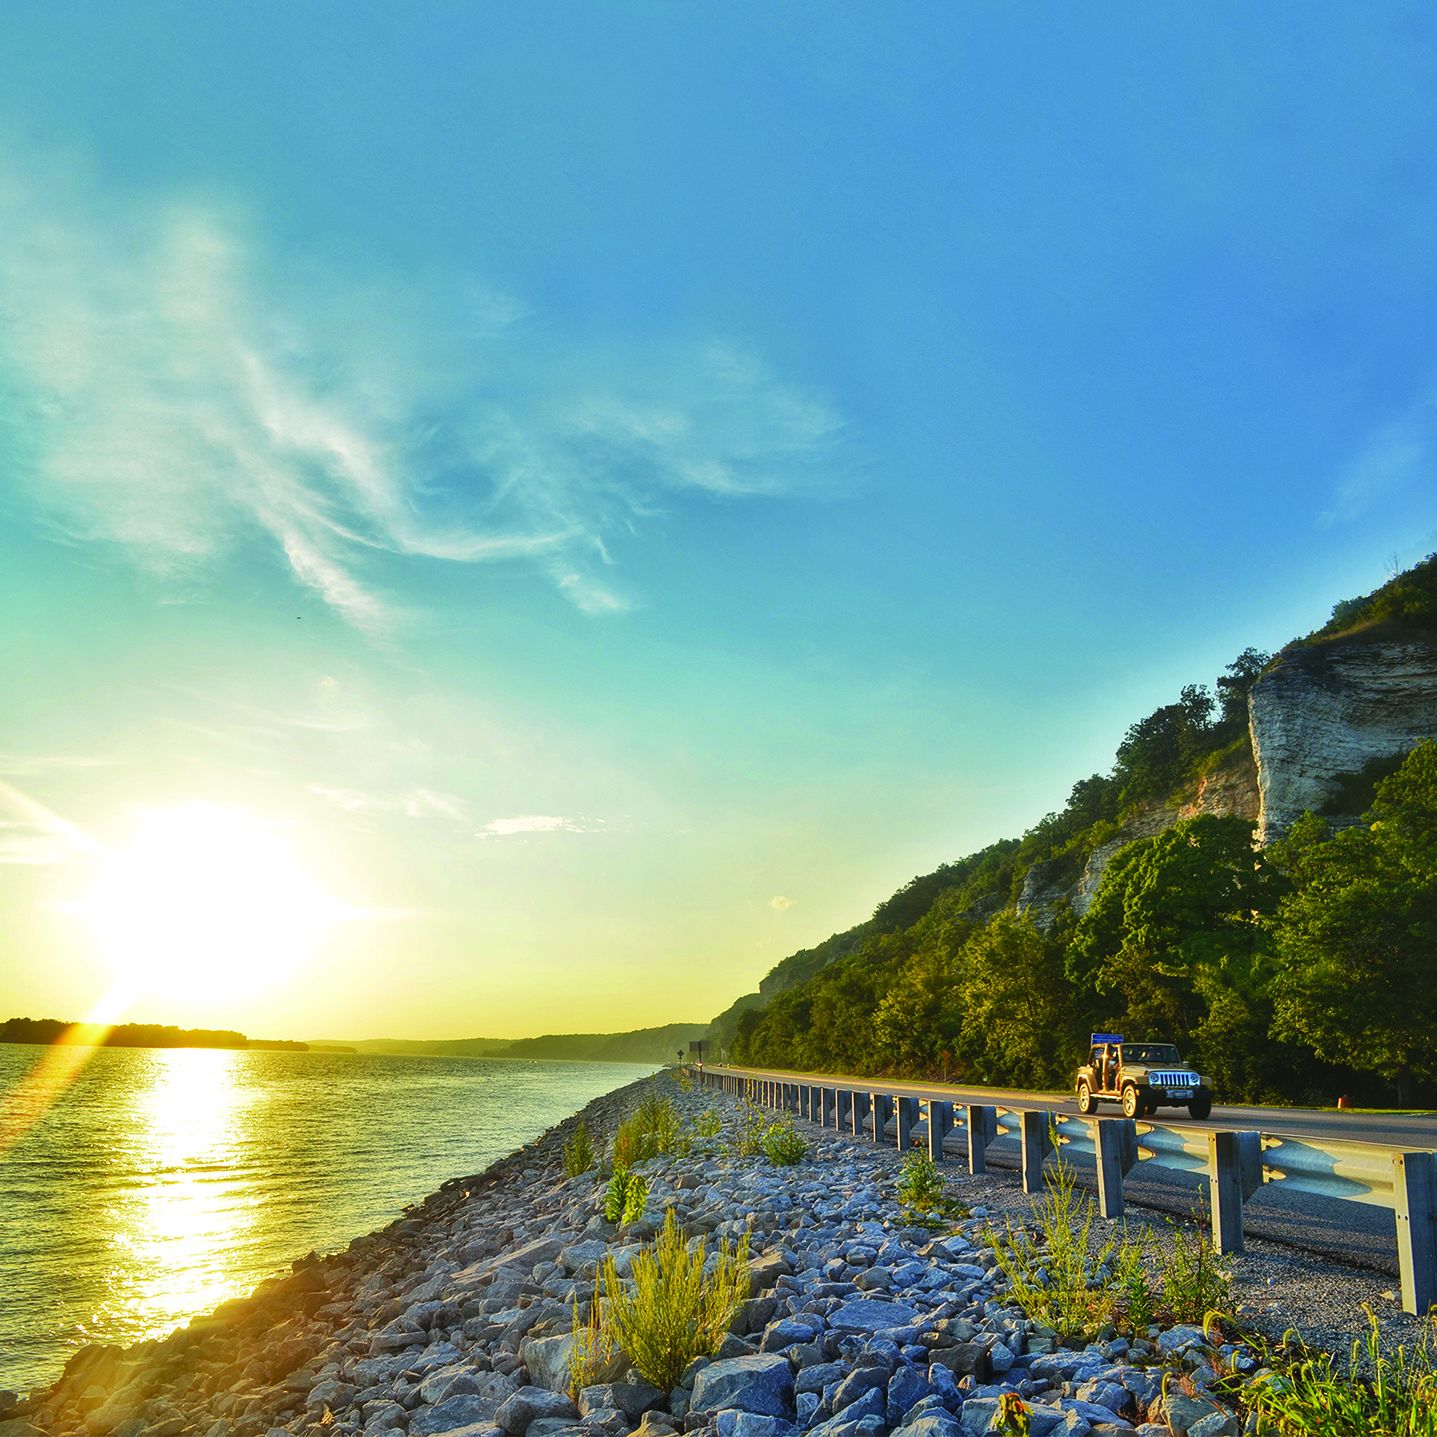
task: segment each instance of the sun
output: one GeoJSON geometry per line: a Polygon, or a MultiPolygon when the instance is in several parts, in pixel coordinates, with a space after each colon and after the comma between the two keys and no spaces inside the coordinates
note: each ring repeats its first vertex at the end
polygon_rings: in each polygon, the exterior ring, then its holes
{"type": "Polygon", "coordinates": [[[77,906],[119,981],[132,990],[202,1002],[248,995],[280,984],[310,959],[328,932],[351,912],[345,904],[327,894],[307,876],[281,830],[245,809],[198,802],[143,812],[132,840],[103,857],[92,888],[77,906]]]}

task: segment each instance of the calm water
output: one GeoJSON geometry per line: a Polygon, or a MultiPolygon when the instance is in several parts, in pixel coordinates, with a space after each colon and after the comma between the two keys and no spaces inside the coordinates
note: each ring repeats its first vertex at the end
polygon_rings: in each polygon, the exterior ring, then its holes
{"type": "MultiPolygon", "coordinates": [[[[0,1154],[0,1386],[23,1390],[53,1379],[74,1347],[93,1341],[128,1342],[159,1334],[237,1294],[311,1249],[332,1250],[390,1220],[404,1204],[424,1197],[448,1177],[475,1172],[589,1101],[650,1071],[630,1065],[229,1051],[85,1049],[90,1059],[24,1137],[0,1154]]],[[[40,1048],[0,1044],[0,1113],[39,1107],[29,1090],[40,1048]]]]}

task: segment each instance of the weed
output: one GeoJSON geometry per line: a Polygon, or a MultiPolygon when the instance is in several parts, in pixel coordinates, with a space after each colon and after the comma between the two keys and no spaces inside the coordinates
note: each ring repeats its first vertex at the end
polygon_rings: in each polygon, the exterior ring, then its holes
{"type": "Polygon", "coordinates": [[[795,1165],[803,1161],[808,1151],[807,1145],[797,1132],[791,1116],[768,1125],[762,1141],[764,1151],[772,1165],[779,1166],[795,1165]]]}
{"type": "Polygon", "coordinates": [[[606,1220],[618,1224],[626,1224],[636,1221],[644,1215],[648,1194],[648,1182],[640,1175],[623,1170],[616,1170],[606,1186],[603,1204],[603,1213],[606,1220]]]}
{"type": "Polygon", "coordinates": [[[587,1316],[582,1316],[577,1295],[573,1297],[572,1316],[573,1341],[569,1355],[568,1371],[570,1395],[576,1400],[581,1390],[598,1382],[610,1365],[614,1347],[613,1339],[602,1325],[598,1283],[596,1278],[594,1295],[587,1316]]]}
{"type": "Polygon", "coordinates": [[[1433,1350],[1434,1329],[1430,1325],[1414,1350],[1384,1351],[1375,1315],[1367,1308],[1369,1327],[1365,1340],[1354,1341],[1345,1365],[1336,1354],[1299,1347],[1295,1356],[1285,1361],[1269,1359],[1272,1368],[1248,1388],[1244,1397],[1257,1418],[1256,1432],[1291,1437],[1319,1434],[1323,1437],[1437,1437],[1437,1356],[1433,1350]]]}
{"type": "Polygon", "coordinates": [[[687,1093],[691,1091],[693,1086],[692,1078],[689,1069],[683,1065],[676,1069],[676,1078],[681,1091],[687,1093]]]}
{"type": "Polygon", "coordinates": [[[710,1108],[700,1115],[695,1124],[695,1131],[700,1138],[709,1139],[719,1136],[722,1130],[722,1121],[718,1112],[710,1108]]]}
{"type": "Polygon", "coordinates": [[[1220,1263],[1201,1219],[1195,1213],[1195,1226],[1190,1236],[1172,1223],[1173,1247],[1163,1266],[1161,1289],[1164,1304],[1178,1323],[1200,1324],[1211,1314],[1229,1314],[1233,1307],[1233,1280],[1230,1272],[1220,1263]]]}
{"type": "Polygon", "coordinates": [[[731,1145],[734,1155],[740,1157],[756,1156],[763,1151],[763,1144],[769,1121],[765,1111],[757,1105],[745,1100],[739,1122],[738,1133],[731,1145]]]}
{"type": "Polygon", "coordinates": [[[942,1226],[946,1220],[966,1214],[966,1207],[948,1195],[942,1175],[930,1156],[921,1150],[912,1150],[901,1166],[896,1192],[906,1220],[927,1226],[942,1226]]]}
{"type": "Polygon", "coordinates": [[[581,1117],[575,1127],[571,1136],[564,1146],[564,1164],[566,1176],[573,1177],[588,1171],[596,1164],[596,1154],[586,1121],[581,1117]]]}
{"type": "Polygon", "coordinates": [[[1117,1308],[1116,1315],[1129,1330],[1143,1333],[1158,1317],[1158,1303],[1151,1261],[1151,1249],[1148,1237],[1141,1232],[1135,1239],[1125,1229],[1112,1254],[1112,1281],[1117,1308]]]}
{"type": "Polygon", "coordinates": [[[1036,1234],[1008,1223],[1002,1239],[990,1225],[983,1234],[1010,1286],[1010,1295],[1030,1319],[1050,1327],[1064,1337],[1086,1334],[1108,1322],[1114,1304],[1111,1284],[1099,1275],[1109,1262],[1116,1244],[1110,1237],[1090,1255],[1095,1210],[1091,1199],[1079,1200],[1073,1167],[1059,1159],[1045,1175],[1045,1193],[1031,1204],[1036,1234]]]}
{"type": "Polygon", "coordinates": [[[671,1208],[653,1247],[637,1253],[632,1262],[632,1282],[626,1285],[618,1276],[613,1258],[606,1258],[600,1270],[606,1331],[643,1377],[662,1390],[672,1389],[693,1357],[714,1354],[724,1337],[737,1307],[749,1295],[748,1235],[733,1247],[724,1239],[707,1276],[705,1241],[685,1242],[671,1208]]]}
{"type": "Polygon", "coordinates": [[[996,1424],[992,1429],[995,1434],[1004,1434],[1004,1437],[1029,1437],[1031,1430],[1030,1414],[1025,1402],[1014,1392],[1005,1392],[1000,1395],[998,1408],[994,1417],[996,1424]]]}

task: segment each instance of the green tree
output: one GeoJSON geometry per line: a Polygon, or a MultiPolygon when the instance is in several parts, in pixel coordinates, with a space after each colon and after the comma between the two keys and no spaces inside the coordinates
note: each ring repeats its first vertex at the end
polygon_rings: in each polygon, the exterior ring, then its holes
{"type": "Polygon", "coordinates": [[[1066,1086],[1090,1018],[1065,975],[1062,940],[1039,931],[1029,914],[1005,911],[973,935],[959,955],[962,1019],[960,1050],[967,1071],[981,1082],[1030,1087],[1066,1086]]]}
{"type": "Polygon", "coordinates": [[[1297,822],[1273,855],[1291,878],[1292,890],[1277,909],[1272,928],[1277,971],[1274,981],[1274,1033],[1308,1043],[1320,1056],[1395,1083],[1399,1102],[1410,1102],[1414,1083],[1437,1082],[1437,826],[1437,744],[1428,739],[1416,747],[1398,771],[1381,784],[1366,823],[1329,836],[1326,822],[1310,813],[1297,822]]]}
{"type": "Polygon", "coordinates": [[[1262,1034],[1268,1026],[1263,916],[1272,910],[1278,893],[1270,867],[1252,845],[1252,827],[1245,820],[1201,815],[1124,848],[1112,860],[1089,910],[1076,929],[1066,965],[1071,982],[1111,997],[1104,1019],[1121,1024],[1134,1035],[1173,1040],[1201,1062],[1226,1093],[1246,1094],[1263,1085],[1259,1076],[1238,1060],[1251,1050],[1246,1034],[1262,1034]]]}

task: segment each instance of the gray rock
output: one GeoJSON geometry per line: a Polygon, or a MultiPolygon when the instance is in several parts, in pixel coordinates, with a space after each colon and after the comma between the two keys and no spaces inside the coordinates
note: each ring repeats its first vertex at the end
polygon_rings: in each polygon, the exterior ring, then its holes
{"type": "Polygon", "coordinates": [[[773,1417],[787,1417],[793,1410],[794,1379],[792,1369],[786,1358],[771,1354],[761,1354],[714,1362],[702,1369],[696,1377],[690,1406],[693,1412],[709,1415],[727,1408],[773,1417]]]}
{"type": "Polygon", "coordinates": [[[782,1318],[770,1323],[764,1331],[760,1344],[760,1352],[777,1352],[811,1340],[822,1328],[822,1319],[813,1314],[805,1314],[782,1318]]]}
{"type": "Polygon", "coordinates": [[[956,1418],[947,1413],[935,1413],[929,1412],[916,1417],[899,1427],[894,1428],[893,1437],[925,1437],[959,1437],[964,1430],[956,1418]]]}
{"type": "Polygon", "coordinates": [[[1172,1431],[1179,1437],[1187,1437],[1193,1433],[1198,1437],[1236,1437],[1237,1429],[1236,1420],[1229,1411],[1210,1398],[1197,1396],[1191,1397],[1179,1390],[1169,1390],[1164,1400],[1163,1415],[1172,1431]],[[1230,1435],[1225,1430],[1225,1423],[1232,1423],[1230,1435]],[[1202,1431],[1196,1431],[1202,1424],[1207,1424],[1202,1431]]]}
{"type": "Polygon", "coordinates": [[[660,1406],[664,1402],[665,1394],[650,1384],[641,1381],[636,1383],[618,1382],[585,1387],[580,1393],[578,1403],[580,1413],[586,1417],[593,1411],[601,1409],[616,1409],[632,1422],[637,1422],[641,1416],[660,1406]]]}
{"type": "Polygon", "coordinates": [[[527,1386],[519,1389],[504,1400],[493,1416],[496,1425],[511,1437],[521,1437],[538,1418],[577,1418],[579,1413],[570,1399],[562,1393],[538,1386],[527,1386]]]}
{"type": "Polygon", "coordinates": [[[491,1424],[498,1404],[486,1395],[466,1393],[451,1397],[438,1404],[418,1407],[411,1414],[408,1430],[412,1437],[439,1437],[469,1426],[491,1424]]]}
{"type": "Polygon", "coordinates": [[[782,1418],[729,1409],[718,1412],[713,1425],[719,1437],[787,1437],[796,1431],[795,1425],[782,1418]]]}
{"type": "Polygon", "coordinates": [[[932,1393],[932,1388],[922,1373],[913,1367],[904,1365],[898,1368],[893,1374],[888,1384],[886,1414],[889,1424],[895,1426],[903,1421],[907,1413],[920,1401],[932,1393]]]}
{"type": "Polygon", "coordinates": [[[872,1332],[909,1326],[919,1320],[918,1310],[906,1304],[870,1298],[853,1298],[843,1303],[828,1318],[829,1327],[836,1330],[872,1332]]]}

